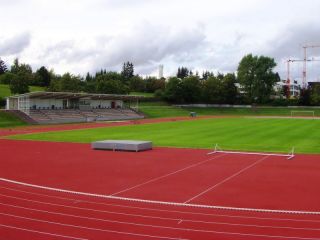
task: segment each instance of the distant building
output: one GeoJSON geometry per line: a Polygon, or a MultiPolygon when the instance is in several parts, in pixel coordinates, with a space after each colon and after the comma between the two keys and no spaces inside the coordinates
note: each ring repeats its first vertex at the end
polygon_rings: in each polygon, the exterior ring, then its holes
{"type": "MultiPolygon", "coordinates": [[[[299,82],[295,80],[294,81],[290,83],[290,96],[294,97],[298,97],[300,94],[301,88],[302,88],[301,84],[297,83],[299,82]]],[[[275,88],[276,91],[280,92],[283,88],[283,86],[287,85],[287,80],[281,80],[281,81],[276,83],[275,88]]]]}

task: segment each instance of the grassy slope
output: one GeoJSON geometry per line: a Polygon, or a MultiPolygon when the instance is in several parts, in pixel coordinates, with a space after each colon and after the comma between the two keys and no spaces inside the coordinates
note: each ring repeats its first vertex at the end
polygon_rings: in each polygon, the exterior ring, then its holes
{"type": "Polygon", "coordinates": [[[164,102],[143,102],[139,103],[139,110],[145,114],[148,118],[156,118],[167,117],[184,116],[188,116],[189,114],[190,113],[186,110],[178,107],[171,106],[164,102]]]}
{"type": "Polygon", "coordinates": [[[147,97],[154,97],[154,93],[139,92],[130,92],[130,95],[142,96],[147,97]]]}
{"type": "Polygon", "coordinates": [[[240,150],[261,151],[287,152],[294,146],[299,153],[320,153],[320,120],[291,119],[260,119],[238,118],[227,118],[225,119],[211,119],[192,121],[171,122],[152,124],[126,126],[100,129],[93,129],[70,131],[35,134],[13,137],[23,139],[60,141],[81,142],[91,142],[95,140],[110,139],[123,139],[152,140],[156,146],[192,147],[205,148],[212,148],[216,142],[224,149],[240,150]]]}
{"type": "MultiPolygon", "coordinates": [[[[0,85],[0,97],[3,97],[4,98],[8,96],[12,95],[10,91],[9,85],[1,84],[0,85]]],[[[38,91],[43,91],[43,88],[42,87],[34,86],[30,86],[30,90],[31,92],[38,91]]]]}
{"type": "Polygon", "coordinates": [[[20,120],[20,119],[13,115],[9,113],[4,111],[0,111],[0,128],[11,127],[27,125],[28,124],[24,122],[20,120]]]}
{"type": "MultiPolygon", "coordinates": [[[[9,113],[2,111],[0,111],[0,128],[8,127],[12,127],[26,125],[28,124],[24,122],[15,116],[9,113]]],[[[12,95],[10,91],[9,85],[1,84],[0,85],[0,98],[4,98],[8,96],[12,95]]],[[[34,86],[30,86],[30,90],[31,92],[36,91],[43,91],[43,88],[41,87],[34,86]]]]}

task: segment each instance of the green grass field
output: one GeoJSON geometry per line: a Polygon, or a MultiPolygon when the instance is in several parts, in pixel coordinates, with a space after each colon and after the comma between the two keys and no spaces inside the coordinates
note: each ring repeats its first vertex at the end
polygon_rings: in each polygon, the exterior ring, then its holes
{"type": "Polygon", "coordinates": [[[235,150],[282,152],[287,153],[294,146],[297,153],[320,153],[320,120],[296,119],[264,119],[242,118],[221,118],[219,119],[206,119],[191,121],[181,121],[116,127],[92,129],[24,135],[16,136],[10,138],[20,139],[56,141],[79,142],[89,143],[96,140],[111,139],[120,139],[151,140],[157,146],[185,147],[202,148],[212,148],[216,142],[224,149],[235,150]]]}
{"type": "Polygon", "coordinates": [[[4,111],[0,111],[0,128],[11,127],[27,125],[28,124],[24,122],[20,120],[20,119],[13,115],[9,113],[4,111]]]}
{"type": "MultiPolygon", "coordinates": [[[[262,116],[262,115],[267,116],[291,116],[291,111],[314,111],[315,115],[316,116],[320,116],[320,108],[295,108],[275,107],[262,107],[258,108],[254,108],[256,109],[248,108],[187,108],[184,110],[192,111],[196,112],[201,115],[233,115],[262,116]]],[[[297,117],[298,116],[311,116],[310,113],[295,113],[297,117]]]]}
{"type": "MultiPolygon", "coordinates": [[[[229,116],[227,115],[241,116],[291,116],[291,110],[300,111],[314,111],[316,116],[320,116],[320,108],[297,108],[275,107],[262,107],[253,109],[251,108],[197,108],[193,107],[183,108],[170,105],[164,102],[141,102],[140,105],[139,110],[144,113],[147,117],[152,118],[168,117],[185,116],[189,116],[190,112],[196,112],[200,116],[208,115],[221,116],[229,116]]],[[[300,116],[310,116],[310,114],[302,113],[301,112],[300,116]]]]}

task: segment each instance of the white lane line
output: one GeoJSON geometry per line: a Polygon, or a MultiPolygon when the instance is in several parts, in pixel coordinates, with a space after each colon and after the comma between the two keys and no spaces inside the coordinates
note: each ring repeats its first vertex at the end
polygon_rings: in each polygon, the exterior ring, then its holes
{"type": "Polygon", "coordinates": [[[142,186],[156,181],[167,177],[178,173],[189,169],[205,163],[210,161],[221,157],[225,155],[223,154],[218,156],[217,156],[194,164],[188,166],[173,172],[163,175],[162,176],[151,179],[143,183],[138,184],[136,185],[122,190],[114,193],[109,196],[115,196],[121,193],[127,192],[128,191],[142,186]]]}
{"type": "Polygon", "coordinates": [[[30,229],[22,228],[8,225],[0,224],[0,227],[13,229],[23,231],[35,233],[40,234],[52,236],[57,237],[69,239],[80,240],[89,240],[85,238],[80,238],[74,237],[63,235],[57,234],[46,232],[39,231],[30,229]]]}
{"type": "MultiPolygon", "coordinates": [[[[72,209],[88,211],[102,213],[114,214],[126,216],[143,217],[147,217],[152,219],[167,220],[171,220],[170,218],[163,217],[149,216],[138,214],[134,214],[124,213],[113,211],[100,210],[89,208],[85,208],[72,206],[61,204],[57,204],[32,200],[24,198],[15,197],[1,194],[0,195],[8,198],[16,199],[29,202],[40,204],[48,205],[58,207],[68,208],[72,209]]],[[[174,219],[172,220],[177,221],[179,219],[174,219]]],[[[3,203],[0,203],[1,204],[3,205],[3,203]]]]}
{"type": "Polygon", "coordinates": [[[196,195],[184,202],[184,204],[190,203],[193,200],[201,196],[217,187],[223,184],[228,181],[244,172],[249,169],[258,164],[270,156],[266,156],[256,161],[248,166],[244,168],[232,175],[228,177],[216,184],[212,186],[200,193],[196,195]]]}
{"type": "Polygon", "coordinates": [[[81,192],[67,190],[43,186],[16,181],[3,178],[0,178],[0,181],[5,181],[3,182],[11,183],[24,186],[58,192],[84,196],[91,197],[101,198],[106,199],[119,200],[123,201],[140,203],[155,204],[168,206],[185,207],[190,207],[208,209],[228,210],[241,211],[254,212],[273,213],[296,214],[320,215],[320,212],[314,211],[307,211],[295,210],[297,211],[289,210],[279,210],[271,209],[249,208],[233,207],[223,206],[211,205],[191,204],[175,202],[170,202],[153,200],[149,200],[133,198],[122,197],[106,195],[81,192]]]}
{"type": "MultiPolygon", "coordinates": [[[[182,211],[174,210],[160,209],[144,207],[131,206],[127,205],[115,204],[111,204],[99,202],[83,200],[80,201],[83,203],[87,203],[96,205],[107,206],[118,207],[122,208],[135,209],[152,211],[156,212],[175,213],[193,215],[199,216],[222,217],[233,218],[246,219],[265,220],[280,221],[303,222],[319,223],[320,221],[320,220],[300,219],[284,218],[260,217],[249,216],[235,215],[224,214],[204,213],[198,212],[182,211]]],[[[21,190],[11,188],[3,187],[0,186],[0,189],[6,189],[12,191],[20,192],[25,193],[32,195],[50,197],[48,198],[60,199],[69,201],[73,202],[77,200],[73,198],[68,198],[55,196],[51,195],[37,193],[21,190]]],[[[108,213],[127,214],[125,213],[115,212],[111,211],[104,211],[108,213]]],[[[19,198],[27,201],[31,201],[29,199],[21,198],[19,198]]],[[[7,196],[9,195],[4,195],[0,194],[0,195],[9,197],[7,196]]],[[[154,217],[152,215],[148,217],[152,218],[154,217]]],[[[86,209],[90,210],[90,208],[83,208],[86,209]]],[[[73,206],[66,205],[66,206],[71,207],[73,206]]],[[[39,203],[43,203],[45,202],[41,202],[39,203]]],[[[136,215],[134,216],[138,216],[140,215],[136,215]]],[[[157,218],[159,217],[155,217],[154,218],[157,218]]],[[[162,218],[165,219],[167,218],[162,218]]]]}
{"type": "MultiPolygon", "coordinates": [[[[123,234],[130,235],[148,237],[161,239],[184,240],[184,238],[177,238],[165,237],[157,236],[142,234],[132,233],[126,232],[122,232],[111,230],[102,229],[86,227],[77,225],[65,224],[58,222],[54,222],[43,220],[32,218],[25,217],[9,214],[0,213],[0,215],[16,218],[45,223],[58,225],[76,228],[89,230],[107,232],[123,234]]],[[[247,233],[233,232],[220,231],[208,230],[204,230],[184,229],[191,232],[213,233],[216,234],[232,235],[245,236],[260,237],[273,238],[290,239],[311,240],[320,240],[320,238],[303,237],[287,236],[278,235],[256,234],[247,233]]],[[[179,230],[183,230],[179,228],[170,227],[166,227],[160,226],[163,228],[179,230]]]]}
{"type": "MultiPolygon", "coordinates": [[[[280,229],[296,230],[313,231],[320,231],[320,228],[306,228],[298,227],[276,226],[267,225],[249,224],[233,223],[218,221],[220,222],[214,221],[205,221],[188,219],[184,219],[157,217],[151,217],[147,215],[127,214],[121,214],[120,212],[120,215],[124,215],[134,217],[148,218],[162,220],[177,222],[180,224],[183,222],[198,223],[218,225],[234,226],[249,227],[261,228],[280,229]]],[[[87,217],[83,216],[50,211],[42,210],[31,208],[24,207],[15,205],[7,204],[0,203],[0,205],[7,206],[15,208],[24,209],[29,211],[33,211],[51,214],[56,215],[66,216],[70,217],[79,218],[90,220],[108,222],[124,224],[144,226],[149,226],[151,225],[145,224],[141,224],[130,222],[118,221],[91,217],[87,217]]],[[[116,212],[113,214],[117,214],[116,212]]],[[[152,224],[151,227],[154,226],[152,224]]]]}
{"type": "Polygon", "coordinates": [[[180,240],[188,240],[186,239],[180,238],[176,238],[160,236],[156,236],[152,235],[135,233],[129,232],[118,231],[106,229],[94,228],[77,225],[67,224],[62,223],[58,222],[49,221],[32,218],[25,217],[11,214],[7,214],[3,213],[0,212],[0,215],[27,220],[33,221],[50,224],[68,227],[82,229],[93,231],[98,231],[103,232],[114,233],[118,234],[135,236],[146,237],[160,239],[180,240]]]}

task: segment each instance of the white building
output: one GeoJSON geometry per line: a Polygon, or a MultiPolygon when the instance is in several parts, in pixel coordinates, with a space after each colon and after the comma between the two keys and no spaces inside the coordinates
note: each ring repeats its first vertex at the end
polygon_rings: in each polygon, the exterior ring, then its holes
{"type": "MultiPolygon", "coordinates": [[[[294,97],[298,97],[300,94],[301,88],[302,88],[301,84],[297,83],[299,82],[295,80],[294,81],[290,83],[290,96],[294,97]]],[[[276,83],[275,88],[276,91],[279,92],[283,89],[283,86],[287,85],[287,81],[285,80],[281,80],[281,81],[276,83]]]]}

